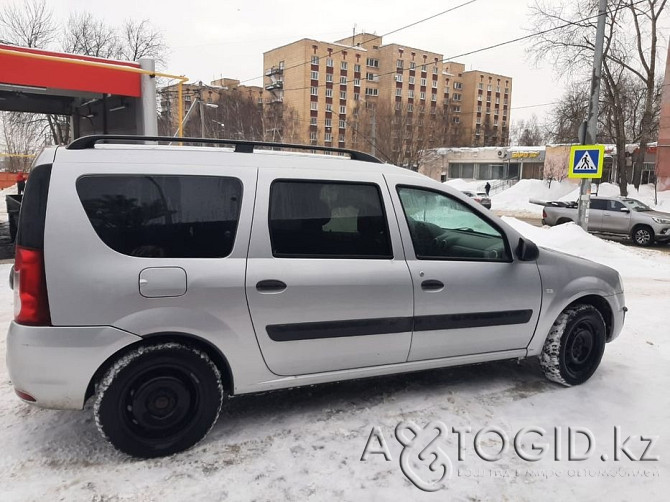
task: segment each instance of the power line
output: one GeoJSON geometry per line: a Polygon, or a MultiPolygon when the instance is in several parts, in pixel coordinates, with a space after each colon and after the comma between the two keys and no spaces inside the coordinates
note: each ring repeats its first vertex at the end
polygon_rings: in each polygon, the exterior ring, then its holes
{"type": "MultiPolygon", "coordinates": [[[[491,45],[456,55],[447,57],[439,62],[446,63],[459,58],[475,54],[515,43],[562,29],[580,23],[598,18],[600,14],[596,14],[573,21],[567,22],[561,25],[555,26],[551,28],[491,45]]],[[[375,76],[382,76],[402,73],[412,68],[397,68],[394,70],[378,74],[375,76]]],[[[308,86],[286,89],[284,91],[306,90],[312,87],[323,87],[326,83],[315,86],[308,86]]],[[[640,0],[630,5],[633,6],[643,3],[648,0],[640,0]]],[[[352,81],[347,79],[347,84],[352,81]]],[[[429,65],[434,63],[427,63],[429,65]]]]}
{"type": "MultiPolygon", "coordinates": [[[[382,38],[382,37],[390,35],[417,25],[427,21],[451,12],[476,2],[480,0],[468,0],[468,1],[435,14],[396,29],[384,34],[376,36],[368,40],[368,42],[382,38]]],[[[284,68],[284,71],[295,68],[307,65],[312,61],[306,61],[284,68]]],[[[264,77],[266,75],[260,75],[262,76],[255,77],[240,81],[240,83],[244,83],[264,77]]],[[[345,47],[331,53],[331,55],[337,54],[349,49],[349,47],[345,47]]]]}

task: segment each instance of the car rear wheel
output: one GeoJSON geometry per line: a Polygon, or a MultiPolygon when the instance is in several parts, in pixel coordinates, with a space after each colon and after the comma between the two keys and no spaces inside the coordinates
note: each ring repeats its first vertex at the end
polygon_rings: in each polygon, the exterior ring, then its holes
{"type": "Polygon", "coordinates": [[[133,456],[147,458],[169,455],[191,447],[203,439],[216,422],[222,406],[224,395],[220,371],[205,353],[177,343],[164,343],[135,349],[121,357],[105,374],[98,386],[94,412],[96,423],[103,436],[119,450],[133,456]]]}
{"type": "Polygon", "coordinates": [[[645,247],[653,244],[654,240],[654,233],[652,228],[648,226],[644,225],[634,227],[632,234],[632,240],[636,245],[645,247]]]}
{"type": "Polygon", "coordinates": [[[559,218],[556,223],[558,225],[559,225],[567,223],[574,221],[568,218],[559,218]]]}
{"type": "Polygon", "coordinates": [[[591,377],[599,365],[603,355],[606,341],[606,325],[600,312],[594,306],[585,304],[570,307],[563,311],[554,323],[546,340],[540,358],[540,363],[544,373],[548,379],[566,386],[580,385],[591,377]]]}

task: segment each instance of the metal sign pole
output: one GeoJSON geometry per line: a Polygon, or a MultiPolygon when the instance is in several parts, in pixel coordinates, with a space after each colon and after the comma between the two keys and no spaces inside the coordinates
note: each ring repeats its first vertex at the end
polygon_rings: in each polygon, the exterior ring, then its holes
{"type": "MultiPolygon", "coordinates": [[[[604,37],[607,5],[607,0],[599,0],[598,22],[597,24],[596,41],[594,49],[594,58],[589,109],[587,120],[587,126],[582,144],[596,144],[596,139],[597,131],[599,98],[601,81],[604,37]]],[[[578,224],[586,231],[588,227],[588,212],[590,197],[591,178],[585,178],[581,180],[580,189],[580,195],[578,203],[578,224]]]]}

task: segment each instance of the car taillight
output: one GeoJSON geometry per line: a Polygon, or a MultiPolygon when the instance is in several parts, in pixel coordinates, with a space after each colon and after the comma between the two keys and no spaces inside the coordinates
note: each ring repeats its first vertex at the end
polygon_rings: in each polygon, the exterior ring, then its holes
{"type": "Polygon", "coordinates": [[[14,290],[15,294],[15,321],[20,324],[33,325],[50,325],[51,323],[46,284],[44,261],[42,251],[24,248],[16,246],[14,290]]]}
{"type": "Polygon", "coordinates": [[[543,209],[542,214],[542,216],[545,220],[547,217],[547,215],[546,210],[543,209]]]}

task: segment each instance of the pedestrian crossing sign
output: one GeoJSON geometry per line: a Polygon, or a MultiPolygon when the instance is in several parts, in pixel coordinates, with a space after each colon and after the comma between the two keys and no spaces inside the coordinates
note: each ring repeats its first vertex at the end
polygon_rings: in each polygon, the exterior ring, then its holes
{"type": "Polygon", "coordinates": [[[604,159],[604,145],[580,145],[571,147],[568,175],[569,178],[601,178],[604,159]]]}

